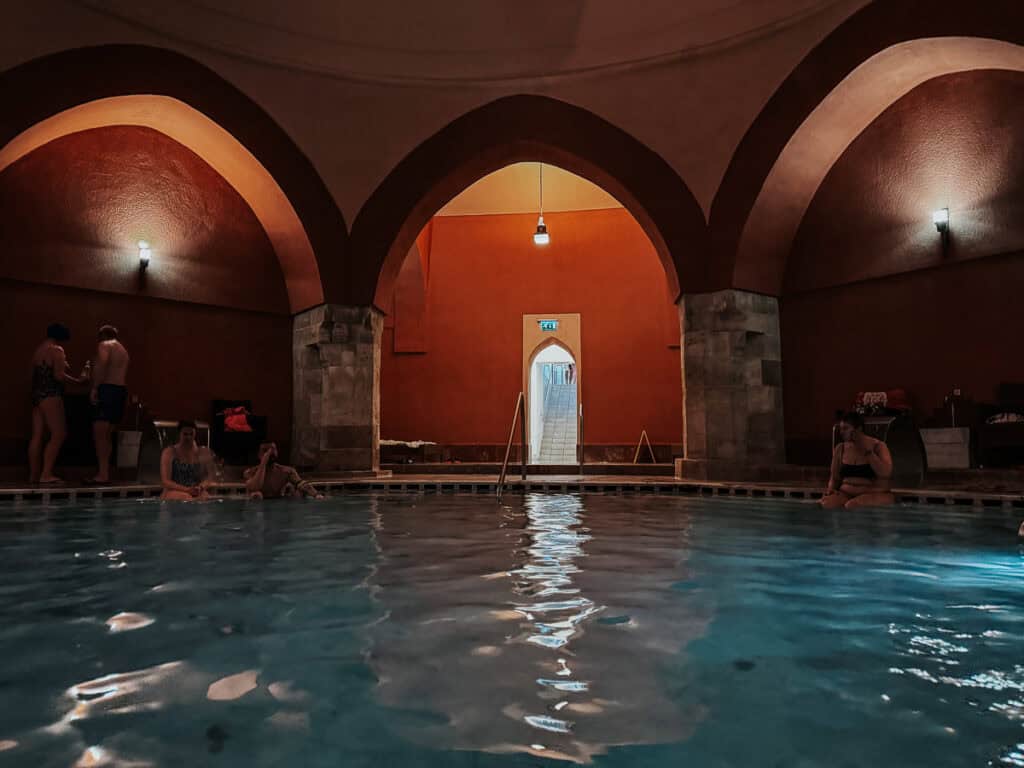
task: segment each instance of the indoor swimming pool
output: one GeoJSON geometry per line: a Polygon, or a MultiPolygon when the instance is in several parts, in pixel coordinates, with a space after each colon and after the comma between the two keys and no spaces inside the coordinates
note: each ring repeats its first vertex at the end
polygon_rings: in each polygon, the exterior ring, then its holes
{"type": "Polygon", "coordinates": [[[811,503],[785,500],[547,494],[507,495],[500,506],[484,495],[363,494],[312,502],[223,500],[189,506],[137,500],[0,505],[0,766],[529,766],[574,763],[608,766],[1024,766],[1024,550],[1011,519],[1001,513],[930,507],[824,513],[811,503]]]}

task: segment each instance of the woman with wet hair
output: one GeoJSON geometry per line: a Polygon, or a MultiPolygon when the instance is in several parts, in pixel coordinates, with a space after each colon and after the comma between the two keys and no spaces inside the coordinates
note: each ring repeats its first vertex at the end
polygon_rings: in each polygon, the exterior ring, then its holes
{"type": "Polygon", "coordinates": [[[66,426],[63,396],[66,383],[85,384],[88,380],[88,374],[84,370],[78,378],[70,374],[65,351],[62,345],[70,339],[70,332],[64,324],[54,323],[47,327],[46,338],[36,349],[32,358],[32,434],[29,445],[30,482],[42,484],[59,484],[64,482],[54,474],[54,466],[66,435],[66,426]]]}
{"type": "Polygon", "coordinates": [[[894,504],[894,497],[890,490],[890,481],[893,471],[892,457],[885,443],[865,434],[863,430],[864,423],[861,414],[854,412],[845,413],[839,423],[840,442],[834,449],[829,482],[826,493],[820,503],[825,508],[851,508],[894,504]]]}
{"type": "Polygon", "coordinates": [[[185,501],[204,500],[209,498],[208,490],[213,483],[209,480],[212,460],[209,450],[198,445],[196,441],[197,430],[195,422],[190,420],[181,420],[178,426],[178,439],[176,443],[164,449],[161,455],[161,482],[164,489],[161,498],[165,500],[185,501]]]}

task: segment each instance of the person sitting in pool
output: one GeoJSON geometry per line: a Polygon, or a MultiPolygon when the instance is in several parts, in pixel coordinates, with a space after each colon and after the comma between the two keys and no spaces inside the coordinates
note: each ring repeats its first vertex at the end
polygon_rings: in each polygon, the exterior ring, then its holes
{"type": "Polygon", "coordinates": [[[164,449],[161,455],[161,480],[163,488],[162,499],[183,501],[202,500],[209,498],[208,488],[213,484],[209,481],[211,458],[209,451],[196,443],[196,424],[190,420],[181,420],[178,425],[178,439],[177,443],[164,449]]]}
{"type": "Polygon", "coordinates": [[[252,499],[267,499],[287,497],[303,497],[307,496],[319,499],[324,498],[311,483],[302,479],[294,468],[277,462],[278,452],[276,444],[272,442],[261,443],[259,450],[260,465],[246,470],[243,475],[248,493],[252,499]]]}
{"type": "Polygon", "coordinates": [[[885,443],[863,433],[863,418],[857,412],[848,412],[842,418],[839,425],[841,441],[834,451],[827,491],[820,503],[825,508],[851,508],[894,504],[894,497],[890,490],[890,480],[893,470],[892,457],[885,443]]]}

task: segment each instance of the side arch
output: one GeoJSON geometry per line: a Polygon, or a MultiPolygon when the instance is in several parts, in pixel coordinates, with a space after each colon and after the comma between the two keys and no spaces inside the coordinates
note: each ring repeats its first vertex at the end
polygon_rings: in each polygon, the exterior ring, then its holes
{"type": "Polygon", "coordinates": [[[349,304],[381,304],[392,289],[400,265],[420,230],[445,203],[482,176],[515,162],[538,161],[562,167],[593,182],[617,198],[638,221],[654,245],[666,272],[670,292],[676,297],[681,290],[699,290],[705,279],[707,229],[703,213],[689,189],[664,159],[630,135],[587,110],[544,96],[520,95],[499,99],[461,116],[411,151],[368,198],[353,224],[350,246],[349,304]]]}
{"type": "Polygon", "coordinates": [[[868,4],[832,32],[798,65],[765,106],[738,146],[711,208],[710,236],[713,259],[710,282],[716,288],[732,287],[779,296],[787,254],[804,211],[827,172],[849,144],[881,112],[920,83],[945,74],[974,69],[1022,69],[1024,61],[1024,5],[1007,0],[968,4],[951,0],[938,0],[926,9],[911,0],[868,4]]]}
{"type": "Polygon", "coordinates": [[[311,163],[279,125],[249,97],[207,67],[176,52],[140,45],[108,45],[64,51],[36,59],[0,73],[0,98],[6,106],[0,117],[0,165],[7,165],[37,147],[69,133],[110,125],[141,125],[158,130],[192,150],[219,172],[251,206],[273,243],[285,275],[291,308],[294,313],[340,296],[347,234],[342,214],[311,163]]]}

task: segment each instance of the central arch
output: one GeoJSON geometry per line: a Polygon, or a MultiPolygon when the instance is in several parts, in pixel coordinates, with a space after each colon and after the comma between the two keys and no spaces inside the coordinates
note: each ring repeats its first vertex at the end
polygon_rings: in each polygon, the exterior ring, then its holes
{"type": "Polygon", "coordinates": [[[638,221],[653,244],[665,270],[673,300],[683,291],[700,291],[706,278],[707,230],[703,212],[690,190],[663,158],[630,135],[585,109],[543,96],[519,95],[501,98],[460,117],[413,150],[378,187],[360,210],[352,229],[348,275],[350,305],[385,305],[399,270],[415,238],[438,209],[473,182],[506,165],[523,161],[539,161],[566,169],[598,185],[617,198],[638,221]]]}

